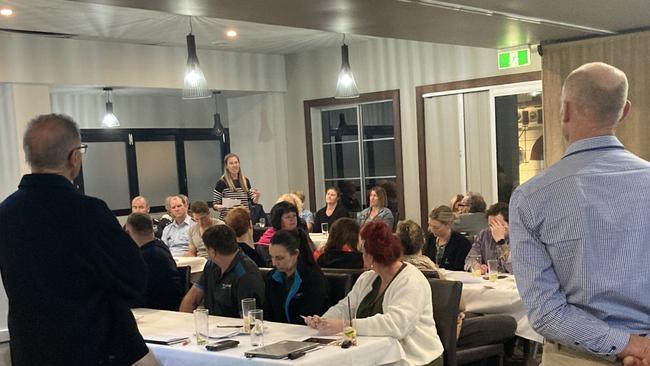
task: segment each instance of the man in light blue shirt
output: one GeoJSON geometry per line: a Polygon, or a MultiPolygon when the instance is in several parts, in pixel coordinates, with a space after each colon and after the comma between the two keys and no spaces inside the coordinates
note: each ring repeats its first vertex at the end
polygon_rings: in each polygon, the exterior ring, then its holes
{"type": "Polygon", "coordinates": [[[570,144],[562,160],[515,190],[510,202],[510,235],[514,271],[518,287],[532,326],[547,339],[543,354],[543,365],[605,365],[617,360],[637,365],[643,360],[650,361],[650,340],[644,337],[650,330],[650,164],[627,151],[614,134],[616,128],[629,112],[630,104],[627,100],[628,80],[622,71],[604,63],[589,63],[575,70],[565,79],[561,99],[562,134],[570,144]]]}
{"type": "Polygon", "coordinates": [[[174,257],[187,255],[189,247],[189,229],[193,222],[191,218],[187,213],[188,209],[186,202],[179,196],[173,196],[170,200],[170,212],[174,219],[175,220],[164,228],[162,236],[162,239],[169,248],[174,257]]]}

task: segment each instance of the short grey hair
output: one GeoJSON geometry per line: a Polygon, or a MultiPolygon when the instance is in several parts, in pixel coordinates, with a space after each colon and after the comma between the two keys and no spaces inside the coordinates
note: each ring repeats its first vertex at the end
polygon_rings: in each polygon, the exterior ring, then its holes
{"type": "Polygon", "coordinates": [[[59,169],[65,166],[67,160],[70,153],[80,142],[80,132],[78,124],[69,116],[61,114],[44,114],[36,117],[29,122],[23,137],[23,147],[27,162],[31,168],[59,169]]]}

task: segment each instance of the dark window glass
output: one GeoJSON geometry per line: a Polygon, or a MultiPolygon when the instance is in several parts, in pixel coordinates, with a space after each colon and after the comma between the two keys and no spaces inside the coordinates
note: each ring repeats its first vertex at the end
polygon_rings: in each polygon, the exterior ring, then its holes
{"type": "Polygon", "coordinates": [[[367,177],[380,176],[395,176],[395,162],[394,139],[390,140],[368,141],[364,142],[365,170],[365,174],[367,177]]]}
{"type": "Polygon", "coordinates": [[[382,103],[362,104],[361,108],[363,131],[363,139],[374,139],[394,136],[393,119],[393,113],[392,102],[380,102],[382,103]]]}
{"type": "Polygon", "coordinates": [[[353,143],[333,144],[323,145],[323,154],[325,179],[340,178],[354,178],[360,176],[359,156],[358,143],[352,142],[353,143]]]}
{"type": "Polygon", "coordinates": [[[354,141],[358,140],[358,133],[357,108],[348,108],[337,110],[325,111],[321,113],[322,124],[323,143],[333,142],[354,141]]]}

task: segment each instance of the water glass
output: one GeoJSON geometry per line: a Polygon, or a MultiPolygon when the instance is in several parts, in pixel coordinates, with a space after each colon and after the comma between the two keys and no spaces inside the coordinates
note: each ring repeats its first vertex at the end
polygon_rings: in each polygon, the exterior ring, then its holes
{"type": "Polygon", "coordinates": [[[266,225],[266,219],[264,218],[259,218],[259,222],[258,220],[259,227],[264,228],[266,225]]]}
{"type": "Polygon", "coordinates": [[[323,236],[326,237],[328,236],[328,231],[329,227],[328,223],[321,223],[321,231],[323,236]]]}
{"type": "Polygon", "coordinates": [[[488,268],[489,280],[492,281],[496,281],[498,276],[498,260],[494,259],[495,260],[488,260],[488,268]]]}
{"type": "Polygon", "coordinates": [[[470,269],[473,276],[478,277],[482,276],[481,265],[481,256],[479,255],[473,255],[469,257],[470,269]]]}
{"type": "Polygon", "coordinates": [[[202,345],[206,344],[207,339],[209,336],[209,316],[208,309],[195,309],[193,312],[195,324],[195,331],[196,341],[197,345],[202,345]]]}
{"type": "Polygon", "coordinates": [[[248,314],[252,310],[256,309],[256,298],[246,298],[241,300],[241,311],[243,322],[243,332],[246,333],[250,332],[250,328],[251,322],[248,314]]]}
{"type": "Polygon", "coordinates": [[[264,346],[264,331],[263,310],[259,309],[255,309],[248,312],[248,316],[250,319],[250,328],[251,346],[264,346]]]}

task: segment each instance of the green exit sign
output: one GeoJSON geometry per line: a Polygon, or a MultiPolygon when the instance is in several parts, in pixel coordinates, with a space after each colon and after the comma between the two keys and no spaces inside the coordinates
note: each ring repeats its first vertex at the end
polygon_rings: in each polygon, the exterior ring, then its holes
{"type": "Polygon", "coordinates": [[[524,66],[530,65],[530,51],[528,47],[523,49],[504,51],[498,51],[498,69],[505,69],[524,66]]]}

